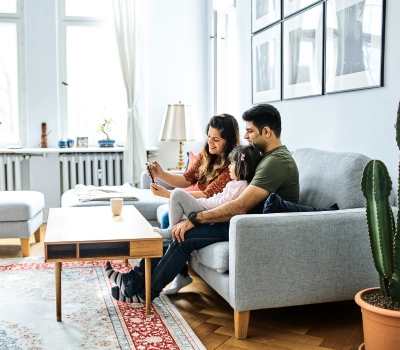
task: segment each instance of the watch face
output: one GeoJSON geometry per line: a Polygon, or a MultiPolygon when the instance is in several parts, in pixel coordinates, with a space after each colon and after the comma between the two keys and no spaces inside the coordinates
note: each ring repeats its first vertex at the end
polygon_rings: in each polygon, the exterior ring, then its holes
{"type": "Polygon", "coordinates": [[[188,216],[188,218],[195,227],[196,225],[197,227],[198,223],[196,219],[197,213],[195,212],[191,212],[188,216]]]}

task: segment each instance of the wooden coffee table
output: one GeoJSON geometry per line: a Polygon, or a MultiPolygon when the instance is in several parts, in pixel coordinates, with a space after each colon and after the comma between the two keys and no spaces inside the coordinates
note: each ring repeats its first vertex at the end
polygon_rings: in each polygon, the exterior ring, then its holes
{"type": "Polygon", "coordinates": [[[145,258],[146,313],[150,315],[151,309],[151,258],[162,257],[163,253],[163,246],[162,237],[157,233],[153,231],[152,227],[133,205],[125,205],[120,216],[113,216],[109,206],[57,208],[50,208],[49,213],[44,244],[46,262],[55,262],[56,302],[56,309],[57,321],[61,321],[61,278],[62,262],[105,260],[115,260],[133,258],[145,258]]]}

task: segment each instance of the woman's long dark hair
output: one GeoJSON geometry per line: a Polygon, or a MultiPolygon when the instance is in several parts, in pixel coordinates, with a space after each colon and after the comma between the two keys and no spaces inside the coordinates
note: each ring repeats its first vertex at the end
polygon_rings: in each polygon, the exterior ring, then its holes
{"type": "Polygon", "coordinates": [[[230,163],[228,157],[233,148],[240,144],[239,133],[239,127],[237,121],[232,115],[226,114],[220,114],[220,115],[212,117],[206,127],[205,131],[207,136],[210,127],[218,130],[221,134],[221,138],[226,141],[225,147],[219,156],[210,153],[207,139],[201,153],[203,157],[203,163],[199,168],[197,174],[198,182],[202,182],[208,184],[215,180],[219,175],[230,163]]]}

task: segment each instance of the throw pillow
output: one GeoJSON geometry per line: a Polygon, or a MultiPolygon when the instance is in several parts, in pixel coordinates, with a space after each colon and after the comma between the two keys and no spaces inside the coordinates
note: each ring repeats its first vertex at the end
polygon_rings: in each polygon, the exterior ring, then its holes
{"type": "Polygon", "coordinates": [[[263,213],[268,214],[286,212],[300,212],[323,211],[327,211],[338,210],[339,208],[337,204],[333,204],[330,208],[317,208],[296,204],[289,201],[284,200],[278,195],[272,192],[265,202],[264,207],[263,213]]]}
{"type": "Polygon", "coordinates": [[[187,162],[187,166],[185,171],[186,171],[191,167],[195,160],[197,156],[196,154],[191,151],[187,152],[188,161],[187,162]]]}
{"type": "MultiPolygon", "coordinates": [[[[186,171],[191,167],[195,160],[197,156],[196,154],[191,151],[189,151],[188,153],[187,151],[188,161],[186,171]]],[[[197,183],[195,184],[190,186],[186,188],[183,188],[183,190],[187,192],[194,191],[199,191],[199,189],[197,183]]]]}

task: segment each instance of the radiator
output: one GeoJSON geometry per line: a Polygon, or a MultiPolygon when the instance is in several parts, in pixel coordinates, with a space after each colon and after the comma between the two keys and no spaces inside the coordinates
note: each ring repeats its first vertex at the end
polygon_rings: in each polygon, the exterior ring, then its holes
{"type": "Polygon", "coordinates": [[[70,153],[60,154],[59,158],[60,162],[61,186],[62,193],[74,188],[76,184],[92,185],[96,186],[113,185],[122,185],[123,167],[123,154],[122,153],[70,153]]]}
{"type": "Polygon", "coordinates": [[[23,159],[23,155],[0,154],[0,190],[3,191],[21,190],[22,188],[21,167],[21,163],[23,159]]]}

